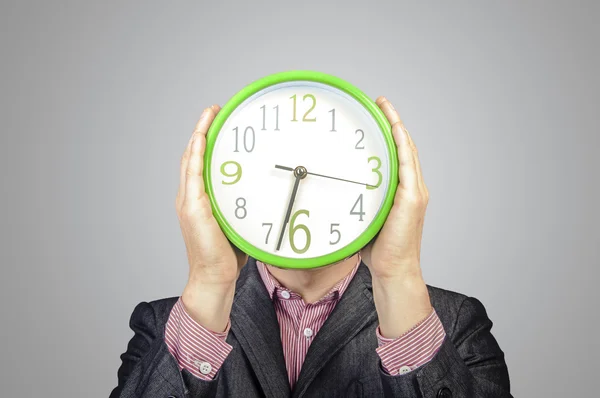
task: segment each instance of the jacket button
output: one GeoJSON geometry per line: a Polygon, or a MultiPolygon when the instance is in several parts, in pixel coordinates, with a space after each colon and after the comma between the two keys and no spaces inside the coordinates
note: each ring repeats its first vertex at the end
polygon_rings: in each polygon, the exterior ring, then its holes
{"type": "Polygon", "coordinates": [[[437,398],[450,398],[452,397],[452,393],[451,390],[445,387],[444,387],[440,389],[439,389],[437,394],[437,398]]]}

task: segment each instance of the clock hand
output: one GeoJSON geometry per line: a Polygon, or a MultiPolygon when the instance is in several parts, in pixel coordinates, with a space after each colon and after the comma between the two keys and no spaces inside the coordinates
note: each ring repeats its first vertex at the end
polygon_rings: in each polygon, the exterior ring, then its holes
{"type": "Polygon", "coordinates": [[[289,221],[291,213],[300,182],[300,180],[306,177],[307,173],[306,169],[302,166],[299,166],[294,169],[288,169],[294,172],[295,180],[290,199],[280,234],[276,250],[280,250],[280,249],[284,235],[285,229],[289,221]]]}
{"type": "MultiPolygon", "coordinates": [[[[371,187],[376,188],[376,186],[369,184],[358,182],[340,178],[314,173],[306,171],[306,174],[311,175],[327,178],[341,181],[368,186],[366,187],[371,187]]],[[[279,165],[275,165],[275,169],[276,168],[284,170],[292,171],[295,170],[289,167],[279,165]]]]}

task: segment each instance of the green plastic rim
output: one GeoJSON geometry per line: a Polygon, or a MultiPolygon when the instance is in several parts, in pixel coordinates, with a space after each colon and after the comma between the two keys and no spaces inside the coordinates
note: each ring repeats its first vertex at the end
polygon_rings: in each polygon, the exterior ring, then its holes
{"type": "Polygon", "coordinates": [[[207,141],[204,160],[204,174],[205,188],[211,203],[213,214],[224,233],[231,243],[250,256],[267,264],[282,268],[293,269],[307,269],[316,268],[335,263],[345,259],[358,252],[370,242],[381,229],[392,207],[394,198],[398,183],[398,160],[395,143],[391,131],[391,126],[383,113],[376,103],[356,87],[337,77],[319,72],[299,70],[273,74],[260,79],[248,85],[232,97],[222,108],[214,120],[207,134],[207,141]],[[352,97],[364,107],[376,121],[384,137],[387,148],[390,167],[388,186],[388,190],[378,213],[363,233],[356,239],[347,245],[331,253],[317,257],[303,258],[291,258],[274,255],[256,247],[241,237],[231,226],[223,215],[215,198],[211,178],[211,163],[214,146],[218,135],[227,119],[244,101],[256,93],[266,88],[277,84],[296,81],[315,82],[327,85],[343,91],[352,97]]]}

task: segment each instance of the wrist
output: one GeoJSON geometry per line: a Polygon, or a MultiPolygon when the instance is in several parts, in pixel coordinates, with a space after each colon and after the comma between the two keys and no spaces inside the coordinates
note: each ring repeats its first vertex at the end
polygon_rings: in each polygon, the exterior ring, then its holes
{"type": "Polygon", "coordinates": [[[193,284],[188,283],[185,288],[181,298],[185,310],[193,320],[210,331],[217,332],[224,332],[227,326],[233,301],[233,297],[235,292],[235,283],[231,286],[221,286],[193,284]]]}
{"type": "Polygon", "coordinates": [[[404,278],[394,279],[387,278],[382,280],[377,278],[372,279],[373,289],[373,295],[376,308],[378,314],[380,331],[383,337],[390,338],[396,338],[400,336],[431,314],[433,308],[431,304],[429,295],[426,284],[421,277],[402,277],[404,278]]]}

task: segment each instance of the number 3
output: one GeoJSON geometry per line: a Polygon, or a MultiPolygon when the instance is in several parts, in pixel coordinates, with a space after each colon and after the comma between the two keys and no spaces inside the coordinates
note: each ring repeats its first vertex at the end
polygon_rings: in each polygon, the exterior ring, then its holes
{"type": "Polygon", "coordinates": [[[375,160],[377,164],[376,168],[370,169],[378,175],[378,182],[373,186],[367,186],[367,189],[375,189],[380,186],[383,178],[382,174],[379,170],[381,166],[381,162],[380,158],[376,156],[373,156],[368,158],[368,162],[369,164],[371,160],[375,160]]]}

